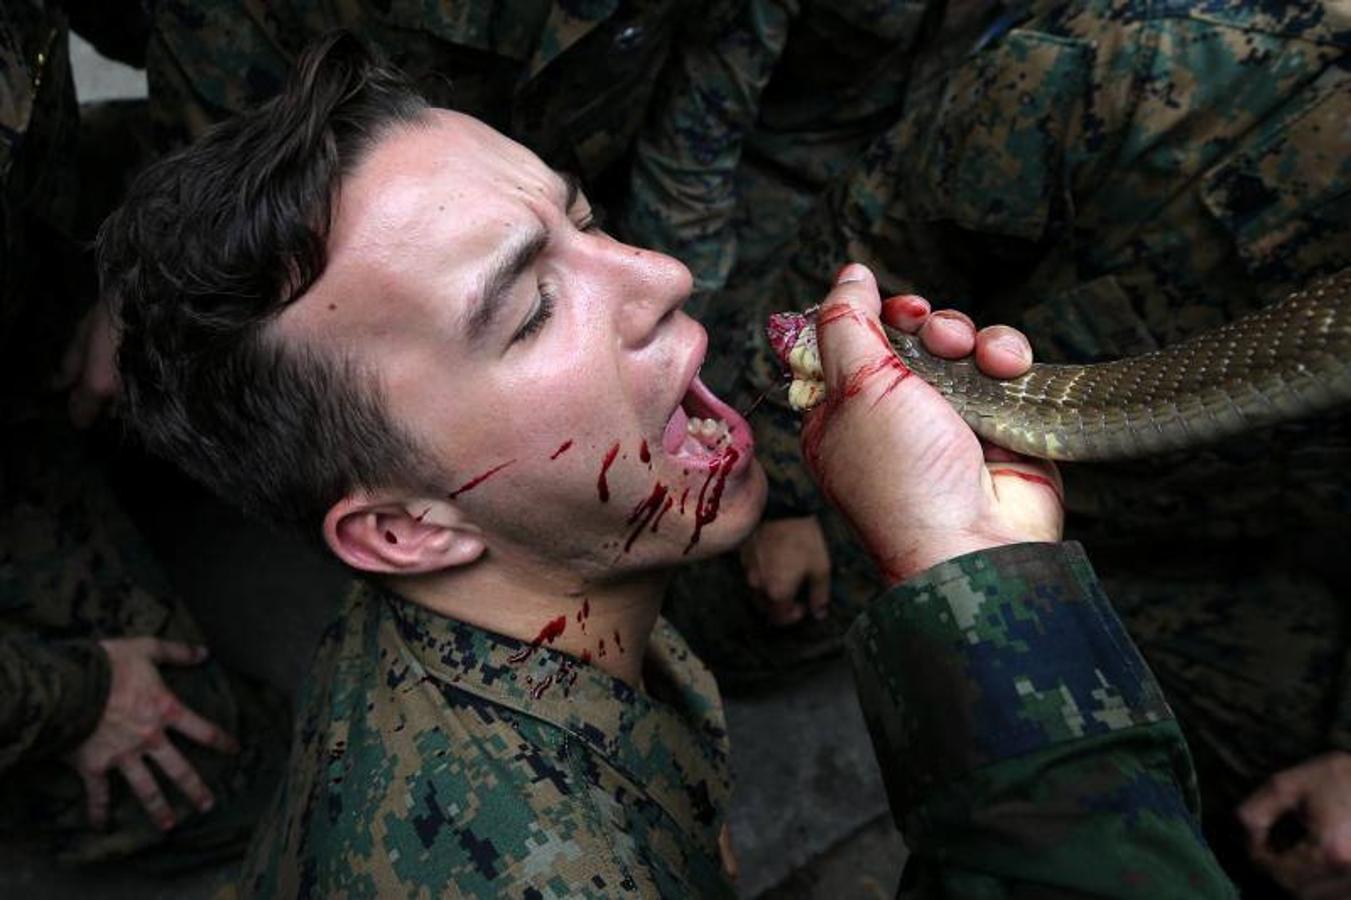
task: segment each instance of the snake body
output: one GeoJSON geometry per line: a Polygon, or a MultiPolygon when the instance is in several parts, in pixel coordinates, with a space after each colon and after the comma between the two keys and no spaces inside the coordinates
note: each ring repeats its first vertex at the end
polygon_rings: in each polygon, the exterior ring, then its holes
{"type": "Polygon", "coordinates": [[[1318,414],[1351,403],[1351,268],[1314,281],[1275,305],[1162,350],[1111,362],[1083,365],[1036,364],[1022,377],[1001,382],[981,374],[971,360],[949,361],[927,354],[917,337],[886,327],[888,338],[906,365],[940,391],[977,434],[1000,446],[1035,457],[1071,461],[1126,459],[1191,448],[1259,427],[1318,414]]]}

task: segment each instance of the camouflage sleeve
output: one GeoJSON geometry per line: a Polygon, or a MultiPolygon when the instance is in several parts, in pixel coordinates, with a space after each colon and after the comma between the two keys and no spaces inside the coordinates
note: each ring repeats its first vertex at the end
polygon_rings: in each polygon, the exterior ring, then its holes
{"type": "Polygon", "coordinates": [[[731,221],[736,205],[734,175],[740,158],[743,139],[756,122],[761,93],[782,51],[796,4],[795,0],[750,0],[713,35],[697,27],[678,49],[655,110],[637,144],[626,202],[618,217],[617,232],[626,241],[666,252],[684,261],[694,274],[696,291],[715,290],[725,281],[735,260],[736,244],[731,221]]]}
{"type": "Polygon", "coordinates": [[[1236,897],[1200,834],[1193,771],[1185,742],[1149,670],[1127,636],[1078,544],[1018,544],[951,559],[892,589],[859,618],[846,639],[895,817],[912,853],[900,895],[1010,897],[1051,890],[1058,896],[1162,897],[1236,897]]]}
{"type": "Polygon", "coordinates": [[[106,655],[95,640],[47,641],[25,633],[0,635],[0,773],[22,760],[55,756],[74,748],[93,731],[103,711],[109,690],[110,671],[106,655]]]}

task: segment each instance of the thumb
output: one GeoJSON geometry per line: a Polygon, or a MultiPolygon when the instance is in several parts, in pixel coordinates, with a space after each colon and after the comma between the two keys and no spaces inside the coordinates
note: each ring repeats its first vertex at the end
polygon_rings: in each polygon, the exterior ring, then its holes
{"type": "Polygon", "coordinates": [[[837,277],[835,285],[818,311],[816,318],[816,330],[819,353],[827,387],[833,393],[847,390],[852,379],[869,367],[878,367],[881,361],[896,357],[882,330],[879,317],[881,306],[879,291],[873,275],[865,266],[854,263],[844,267],[837,277]]]}

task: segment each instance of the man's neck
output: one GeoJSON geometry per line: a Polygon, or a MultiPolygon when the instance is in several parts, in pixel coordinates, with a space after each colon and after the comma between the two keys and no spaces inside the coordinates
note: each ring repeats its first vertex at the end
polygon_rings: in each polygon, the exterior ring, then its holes
{"type": "Polygon", "coordinates": [[[636,688],[641,686],[642,665],[652,630],[659,614],[669,573],[654,573],[622,583],[586,584],[577,579],[552,579],[509,574],[488,566],[392,582],[389,587],[400,595],[439,614],[537,646],[545,646],[592,664],[636,688]]]}

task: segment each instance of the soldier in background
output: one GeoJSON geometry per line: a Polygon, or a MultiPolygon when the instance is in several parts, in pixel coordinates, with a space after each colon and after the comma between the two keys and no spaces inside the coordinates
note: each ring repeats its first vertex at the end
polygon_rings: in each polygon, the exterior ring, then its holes
{"type": "Polygon", "coordinates": [[[208,660],[201,633],[163,578],[108,486],[97,445],[67,420],[88,426],[113,388],[111,318],[95,298],[92,257],[85,246],[139,154],[133,109],[94,109],[82,125],[68,59],[68,18],[106,54],[132,64],[142,63],[147,27],[138,4],[56,4],[23,0],[0,6],[0,362],[0,724],[0,833],[6,841],[38,843],[70,862],[92,862],[138,854],[150,864],[176,868],[239,851],[278,775],[287,728],[286,704],[208,660]],[[74,385],[69,400],[52,386],[54,382],[74,385]]]}
{"type": "MultiPolygon", "coordinates": [[[[1238,3],[1149,7],[1097,1],[1029,4],[993,9],[971,53],[942,77],[910,84],[903,113],[808,218],[782,271],[723,297],[725,315],[747,315],[740,333],[727,330],[722,360],[761,359],[748,370],[723,374],[747,402],[775,384],[779,374],[758,333],[765,312],[815,302],[840,259],[853,257],[874,267],[886,293],[918,291],[1025,329],[1048,360],[1080,362],[1131,355],[1171,343],[1277,300],[1307,279],[1351,265],[1351,65],[1351,24],[1345,4],[1307,2],[1266,9],[1238,3]]],[[[1283,427],[1184,455],[1141,463],[1075,466],[1068,478],[1069,534],[1083,539],[1184,724],[1201,778],[1208,834],[1229,869],[1255,891],[1270,890],[1269,875],[1296,893],[1341,888],[1351,807],[1345,788],[1348,763],[1348,611],[1340,598],[1351,576],[1344,547],[1351,545],[1351,426],[1340,416],[1283,427]]],[[[749,617],[727,629],[709,625],[711,585],[740,581],[734,560],[684,586],[679,621],[717,670],[757,674],[794,671],[810,653],[824,653],[870,591],[847,529],[825,512],[836,585],[827,622],[806,621],[782,639],[749,617]]],[[[796,422],[769,404],[757,429],[774,496],[784,508],[809,512],[820,508],[797,455],[796,422]]]]}

